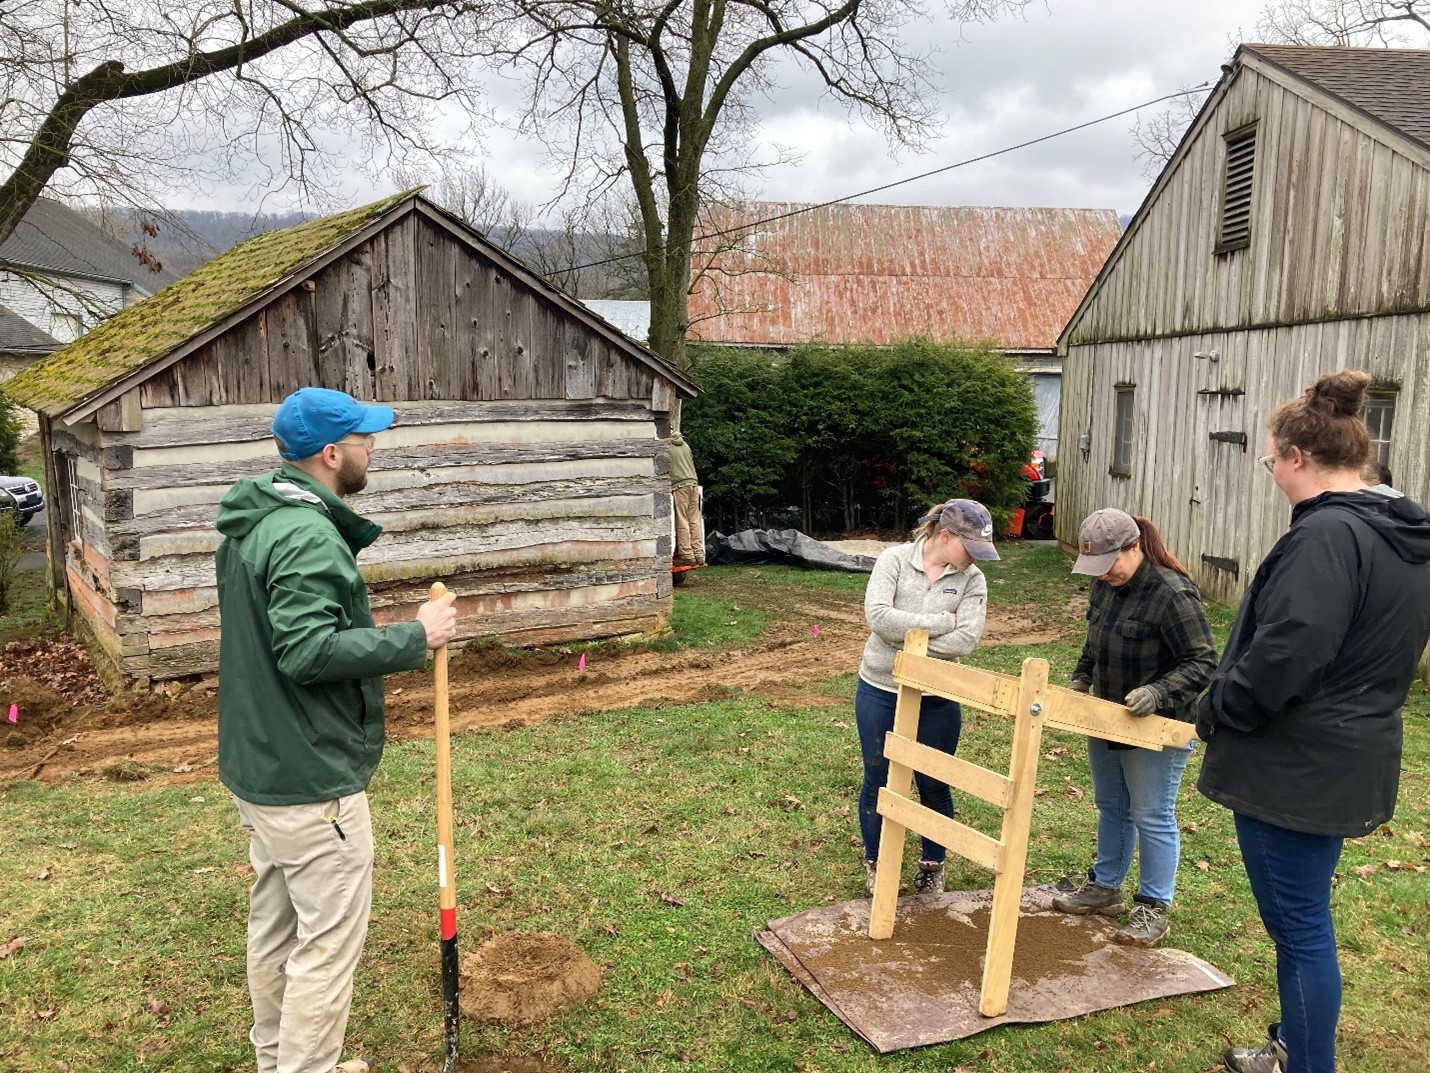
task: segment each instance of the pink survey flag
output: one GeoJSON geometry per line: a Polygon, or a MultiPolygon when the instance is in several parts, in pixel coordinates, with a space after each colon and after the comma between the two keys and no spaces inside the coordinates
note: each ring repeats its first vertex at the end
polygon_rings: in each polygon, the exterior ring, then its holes
{"type": "Polygon", "coordinates": [[[584,672],[586,668],[586,663],[587,659],[584,653],[580,657],[578,663],[578,672],[584,672]]]}
{"type": "Polygon", "coordinates": [[[18,706],[15,702],[10,705],[8,716],[8,721],[13,724],[18,723],[18,706]]]}
{"type": "Polygon", "coordinates": [[[812,636],[816,638],[820,636],[820,629],[818,625],[812,625],[812,636]]]}

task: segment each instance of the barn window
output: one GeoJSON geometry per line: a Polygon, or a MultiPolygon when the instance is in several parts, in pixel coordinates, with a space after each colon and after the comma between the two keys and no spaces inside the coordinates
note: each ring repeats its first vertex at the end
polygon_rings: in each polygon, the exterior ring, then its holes
{"type": "Polygon", "coordinates": [[[1250,242],[1252,194],[1257,127],[1253,124],[1225,135],[1225,164],[1220,223],[1216,249],[1217,253],[1246,248],[1250,242]]]}
{"type": "Polygon", "coordinates": [[[1109,472],[1114,476],[1126,477],[1131,475],[1133,441],[1134,385],[1120,385],[1115,388],[1115,403],[1113,457],[1109,472]]]}
{"type": "Polygon", "coordinates": [[[1370,461],[1388,465],[1392,432],[1395,413],[1396,395],[1392,392],[1377,392],[1367,398],[1364,408],[1364,416],[1370,436],[1370,461]]]}

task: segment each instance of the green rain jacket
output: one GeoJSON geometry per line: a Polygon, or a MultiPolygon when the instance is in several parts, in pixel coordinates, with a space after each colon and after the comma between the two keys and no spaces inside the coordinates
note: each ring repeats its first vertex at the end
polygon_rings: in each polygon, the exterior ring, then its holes
{"type": "Polygon", "coordinates": [[[375,628],[355,554],[377,538],[381,527],[357,515],[332,491],[297,468],[285,465],[277,472],[235,483],[220,504],[216,526],[225,538],[216,555],[221,628],[219,683],[219,777],[238,798],[257,804],[285,805],[327,801],[365,789],[380,759],[385,738],[382,674],[422,667],[426,656],[426,634],[420,621],[375,628]]]}

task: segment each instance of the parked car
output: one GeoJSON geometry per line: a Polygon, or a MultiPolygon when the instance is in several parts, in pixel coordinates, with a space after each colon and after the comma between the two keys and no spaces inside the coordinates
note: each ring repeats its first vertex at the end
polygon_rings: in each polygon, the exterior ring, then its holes
{"type": "Polygon", "coordinates": [[[44,503],[40,487],[36,482],[26,477],[14,476],[0,476],[0,512],[16,512],[20,527],[27,526],[32,517],[43,509],[44,503]]]}

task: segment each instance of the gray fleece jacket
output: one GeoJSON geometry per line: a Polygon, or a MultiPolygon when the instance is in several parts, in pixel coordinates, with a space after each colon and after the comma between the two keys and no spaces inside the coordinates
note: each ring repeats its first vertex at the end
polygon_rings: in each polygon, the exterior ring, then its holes
{"type": "Polygon", "coordinates": [[[886,549],[878,558],[866,590],[865,613],[872,632],[865,646],[859,676],[870,685],[890,691],[897,689],[892,677],[895,656],[902,648],[905,634],[908,629],[924,629],[930,634],[929,655],[954,661],[972,652],[984,632],[987,600],[987,580],[975,564],[960,572],[948,566],[937,581],[930,583],[922,568],[923,539],[886,549]]]}

